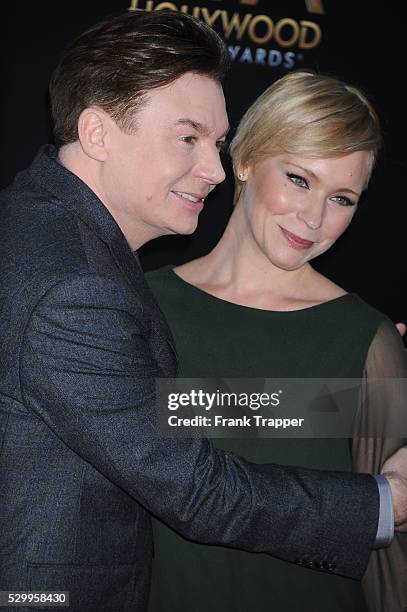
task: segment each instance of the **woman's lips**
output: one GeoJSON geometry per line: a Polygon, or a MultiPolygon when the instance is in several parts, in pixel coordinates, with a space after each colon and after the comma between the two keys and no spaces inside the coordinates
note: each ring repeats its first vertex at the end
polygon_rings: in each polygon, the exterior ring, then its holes
{"type": "Polygon", "coordinates": [[[279,226],[283,234],[290,245],[292,247],[298,250],[306,250],[312,247],[314,241],[307,240],[300,237],[279,226]]]}

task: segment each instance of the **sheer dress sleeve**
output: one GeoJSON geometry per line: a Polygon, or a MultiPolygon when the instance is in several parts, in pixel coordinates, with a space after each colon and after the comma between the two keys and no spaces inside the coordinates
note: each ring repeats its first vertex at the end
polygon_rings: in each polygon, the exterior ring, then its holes
{"type": "MultiPolygon", "coordinates": [[[[379,474],[384,461],[400,447],[407,445],[407,355],[402,341],[394,325],[386,320],[380,326],[372,342],[367,355],[361,393],[352,442],[352,456],[354,471],[379,474]]],[[[407,609],[407,534],[396,533],[392,543],[388,548],[373,551],[362,583],[370,612],[401,612],[407,609]]]]}

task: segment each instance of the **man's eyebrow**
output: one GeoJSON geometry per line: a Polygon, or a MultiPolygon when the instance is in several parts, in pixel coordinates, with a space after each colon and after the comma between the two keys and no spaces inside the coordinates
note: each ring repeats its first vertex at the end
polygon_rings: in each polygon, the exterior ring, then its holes
{"type": "MultiPolygon", "coordinates": [[[[208,135],[209,133],[208,127],[199,122],[189,118],[180,118],[175,122],[174,126],[181,125],[185,125],[189,126],[200,134],[203,135],[208,135]]],[[[228,125],[225,131],[220,138],[225,138],[231,127],[228,125]]]]}

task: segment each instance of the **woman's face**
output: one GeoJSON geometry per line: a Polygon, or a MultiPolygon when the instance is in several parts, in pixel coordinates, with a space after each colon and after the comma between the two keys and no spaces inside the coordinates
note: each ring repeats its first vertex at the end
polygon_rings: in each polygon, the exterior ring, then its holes
{"type": "Polygon", "coordinates": [[[271,157],[246,168],[246,180],[237,206],[243,206],[247,224],[255,245],[275,266],[287,270],[294,270],[331,247],[348,226],[356,210],[357,203],[368,179],[370,156],[368,152],[360,151],[336,158],[324,159],[315,159],[286,154],[271,157]]]}

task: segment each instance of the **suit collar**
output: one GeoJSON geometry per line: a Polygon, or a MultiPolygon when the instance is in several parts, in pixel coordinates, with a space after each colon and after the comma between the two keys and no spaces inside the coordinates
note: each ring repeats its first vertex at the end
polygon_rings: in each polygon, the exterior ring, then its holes
{"type": "Polygon", "coordinates": [[[137,253],[133,252],[127,242],[121,230],[108,210],[92,190],[76,175],[71,172],[58,162],[56,148],[51,145],[46,145],[41,148],[29,169],[30,176],[45,190],[50,193],[57,199],[60,206],[80,218],[107,246],[117,265],[144,304],[161,321],[164,334],[169,342],[173,346],[171,333],[149,287],[146,282],[137,253]]]}
{"type": "Polygon", "coordinates": [[[117,241],[121,238],[126,242],[121,230],[108,210],[94,192],[76,175],[59,163],[57,156],[57,149],[51,145],[45,145],[38,152],[29,169],[29,173],[40,186],[57,198],[61,207],[71,211],[82,219],[85,223],[91,227],[104,242],[117,241]]]}
{"type": "Polygon", "coordinates": [[[62,209],[66,210],[79,217],[108,247],[116,263],[125,275],[131,285],[135,287],[139,293],[145,282],[138,256],[135,257],[120,228],[108,210],[94,192],[76,175],[63,166],[57,159],[57,149],[51,145],[45,145],[39,151],[28,171],[33,179],[45,190],[53,195],[57,200],[62,209]]]}

